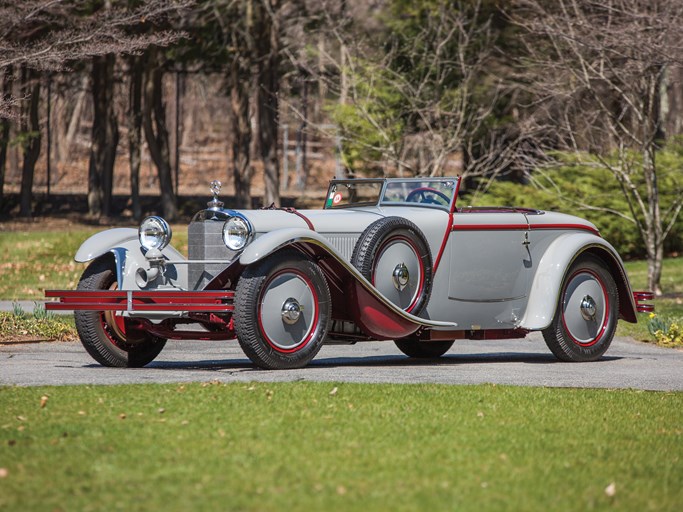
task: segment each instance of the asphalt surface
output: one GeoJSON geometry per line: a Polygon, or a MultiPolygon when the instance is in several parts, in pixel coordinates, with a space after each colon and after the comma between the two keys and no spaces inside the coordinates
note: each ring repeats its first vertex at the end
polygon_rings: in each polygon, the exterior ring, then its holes
{"type": "Polygon", "coordinates": [[[426,361],[412,360],[402,355],[392,342],[370,342],[353,345],[325,345],[311,364],[304,369],[281,371],[266,371],[255,368],[243,354],[236,341],[218,342],[194,341],[170,342],[154,362],[142,369],[116,369],[99,366],[77,342],[12,344],[0,345],[0,385],[17,385],[24,386],[47,385],[205,382],[210,381],[231,382],[262,381],[266,382],[311,381],[381,383],[440,383],[458,385],[488,383],[529,386],[599,388],[630,388],[646,390],[683,391],[683,351],[657,347],[618,337],[601,360],[591,363],[564,363],[557,361],[547,348],[539,333],[533,333],[525,339],[497,341],[458,341],[443,358],[426,361]]]}

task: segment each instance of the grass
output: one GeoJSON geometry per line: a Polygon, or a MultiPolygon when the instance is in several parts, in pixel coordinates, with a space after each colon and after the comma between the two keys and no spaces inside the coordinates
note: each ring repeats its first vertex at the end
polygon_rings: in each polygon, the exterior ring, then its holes
{"type": "Polygon", "coordinates": [[[525,388],[486,385],[466,387],[435,385],[369,385],[306,383],[279,384],[208,384],[89,387],[0,388],[0,509],[10,511],[55,510],[261,510],[591,510],[679,510],[683,500],[683,393],[525,388]]]}
{"type": "MultiPolygon", "coordinates": [[[[74,289],[86,265],[75,262],[73,257],[80,246],[88,237],[103,229],[97,229],[76,227],[68,230],[50,231],[0,232],[0,254],[4,254],[0,269],[0,297],[4,300],[43,300],[45,289],[74,289]]],[[[173,243],[176,248],[187,253],[187,235],[185,226],[173,226],[173,243]]]]}
{"type": "MultiPolygon", "coordinates": [[[[666,297],[657,298],[654,302],[657,315],[666,318],[683,318],[683,257],[665,258],[661,285],[666,297]]],[[[641,341],[654,342],[653,338],[648,331],[649,316],[645,313],[639,313],[637,325],[624,322],[618,322],[617,336],[628,336],[641,341]]],[[[625,263],[626,268],[633,290],[647,290],[647,261],[630,261],[625,263]]]]}
{"type": "Polygon", "coordinates": [[[8,343],[32,341],[58,341],[77,340],[78,336],[75,327],[74,315],[57,315],[50,311],[46,311],[44,306],[36,303],[31,314],[25,312],[19,304],[15,303],[12,313],[0,311],[0,343],[8,343]]]}

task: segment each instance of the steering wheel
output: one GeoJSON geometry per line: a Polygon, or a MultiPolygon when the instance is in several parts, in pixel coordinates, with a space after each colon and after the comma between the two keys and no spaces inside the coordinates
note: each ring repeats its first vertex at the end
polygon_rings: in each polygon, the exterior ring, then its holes
{"type": "Polygon", "coordinates": [[[432,187],[421,187],[413,190],[406,196],[406,202],[412,202],[430,204],[441,204],[437,200],[428,198],[427,194],[433,194],[443,201],[446,206],[450,205],[450,200],[448,196],[442,192],[432,187]]]}

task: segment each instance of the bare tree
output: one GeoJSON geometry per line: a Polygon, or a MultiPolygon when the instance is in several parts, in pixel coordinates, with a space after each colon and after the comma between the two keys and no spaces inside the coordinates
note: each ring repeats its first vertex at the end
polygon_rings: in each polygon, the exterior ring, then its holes
{"type": "Polygon", "coordinates": [[[279,103],[278,99],[280,82],[280,45],[281,41],[280,28],[281,0],[261,0],[256,7],[256,21],[255,26],[257,71],[255,89],[258,126],[259,156],[264,168],[264,180],[265,186],[264,201],[266,205],[271,204],[280,205],[279,183],[278,137],[279,103]]]}
{"type": "Polygon", "coordinates": [[[88,178],[88,198],[89,214],[98,217],[103,214],[108,217],[111,213],[113,176],[116,153],[119,139],[118,123],[114,105],[114,75],[115,57],[112,53],[102,56],[97,56],[92,59],[91,76],[91,88],[94,112],[92,127],[91,144],[88,178]]]}
{"type": "MultiPolygon", "coordinates": [[[[0,2],[0,70],[20,67],[32,75],[46,71],[62,71],[75,62],[92,60],[91,85],[95,114],[93,123],[91,153],[88,181],[88,202],[91,215],[110,214],[114,163],[118,139],[118,130],[114,108],[113,86],[115,54],[137,54],[152,45],[167,46],[181,37],[177,31],[147,29],[171,13],[187,8],[192,0],[155,0],[143,2],[111,1],[87,3],[58,0],[28,0],[20,2],[0,2]]],[[[26,147],[22,183],[22,215],[30,215],[30,199],[33,180],[32,171],[40,151],[39,143],[35,149],[26,147]]],[[[17,117],[12,107],[19,101],[4,94],[0,99],[0,117],[7,118],[17,117]]],[[[20,101],[30,103],[33,107],[23,110],[24,115],[32,115],[34,103],[37,113],[39,97],[32,99],[27,96],[20,101]]],[[[38,122],[20,120],[24,126],[31,125],[31,133],[40,132],[38,122]]],[[[25,94],[38,93],[39,88],[35,88],[25,94]]]]}
{"type": "Polygon", "coordinates": [[[178,214],[177,202],[173,187],[171,168],[169,137],[166,122],[166,111],[163,99],[163,70],[161,58],[158,49],[152,48],[149,52],[149,59],[144,79],[144,97],[142,115],[144,131],[150,154],[157,168],[161,193],[161,200],[164,217],[172,221],[176,219],[178,214]]]}
{"type": "Polygon", "coordinates": [[[648,286],[660,295],[664,241],[671,231],[683,206],[683,180],[679,179],[666,208],[662,210],[661,169],[656,158],[662,143],[662,92],[669,73],[678,72],[683,62],[683,33],[679,30],[683,19],[683,2],[679,0],[558,0],[551,2],[519,0],[520,9],[512,19],[527,31],[528,71],[525,78],[535,98],[536,116],[545,139],[539,141],[539,146],[570,150],[578,160],[588,166],[597,165],[611,172],[629,205],[630,219],[638,230],[646,248],[648,267],[648,286]]]}
{"type": "MultiPolygon", "coordinates": [[[[321,46],[328,67],[337,71],[323,73],[328,89],[340,97],[340,105],[334,114],[340,130],[347,165],[355,165],[348,156],[361,155],[358,164],[366,170],[374,166],[381,172],[389,171],[412,175],[430,175],[459,174],[468,178],[493,175],[511,170],[515,164],[522,134],[508,126],[493,126],[494,110],[501,107],[505,90],[501,81],[489,72],[496,57],[496,35],[482,1],[469,2],[425,2],[422,17],[411,24],[409,34],[400,27],[380,30],[372,24],[359,34],[358,24],[375,18],[362,11],[355,16],[361,20],[354,24],[337,18],[338,6],[332,4],[325,12],[323,29],[334,36],[339,53],[321,46]]],[[[319,78],[320,72],[313,63],[307,63],[309,72],[319,78]]]]}
{"type": "Polygon", "coordinates": [[[140,192],[139,183],[141,159],[142,115],[142,95],[143,65],[142,58],[138,56],[132,56],[128,59],[129,67],[129,104],[127,113],[128,133],[130,174],[131,186],[131,204],[134,219],[139,220],[142,216],[142,209],[140,201],[140,192]]]}
{"type": "Polygon", "coordinates": [[[35,165],[40,154],[41,136],[39,114],[40,91],[41,85],[38,72],[22,64],[20,76],[22,95],[25,99],[22,102],[21,125],[21,144],[23,151],[23,157],[22,178],[20,196],[20,216],[25,217],[30,217],[32,213],[32,191],[35,165]]]}

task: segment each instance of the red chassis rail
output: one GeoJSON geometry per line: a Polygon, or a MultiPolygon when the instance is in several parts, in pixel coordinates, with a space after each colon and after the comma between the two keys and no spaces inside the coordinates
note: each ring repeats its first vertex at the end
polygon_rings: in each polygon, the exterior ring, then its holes
{"type": "Polygon", "coordinates": [[[654,300],[654,293],[650,292],[641,291],[637,291],[632,293],[633,295],[636,306],[636,310],[639,312],[644,312],[649,313],[654,312],[655,308],[654,304],[647,304],[642,302],[654,300]]]}
{"type": "Polygon", "coordinates": [[[166,291],[162,290],[146,291],[106,290],[77,290],[73,291],[55,290],[46,290],[45,296],[51,298],[59,298],[59,301],[45,303],[46,310],[80,310],[137,312],[152,311],[221,312],[232,312],[234,308],[233,302],[235,293],[231,291],[166,291]]]}

